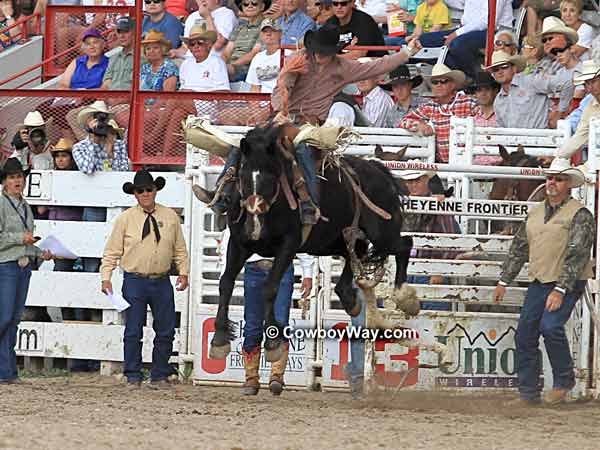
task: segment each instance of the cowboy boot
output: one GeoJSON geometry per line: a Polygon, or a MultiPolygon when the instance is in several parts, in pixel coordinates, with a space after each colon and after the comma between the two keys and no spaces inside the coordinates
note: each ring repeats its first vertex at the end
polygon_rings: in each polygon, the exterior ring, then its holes
{"type": "Polygon", "coordinates": [[[283,353],[281,357],[278,361],[273,362],[271,366],[271,372],[269,384],[269,389],[274,396],[279,396],[283,390],[284,385],[284,373],[288,362],[289,344],[285,342],[283,353]]]}
{"type": "Polygon", "coordinates": [[[259,376],[259,369],[261,354],[260,345],[257,349],[249,353],[244,351],[242,353],[245,372],[245,382],[242,388],[242,395],[250,396],[251,395],[257,395],[260,389],[259,376]]]}

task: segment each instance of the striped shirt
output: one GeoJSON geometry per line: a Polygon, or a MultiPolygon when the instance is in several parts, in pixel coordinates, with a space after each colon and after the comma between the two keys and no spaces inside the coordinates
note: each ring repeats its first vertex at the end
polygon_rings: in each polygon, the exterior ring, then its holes
{"type": "Polygon", "coordinates": [[[378,127],[384,127],[386,117],[393,108],[395,104],[391,98],[381,87],[377,86],[369,92],[363,99],[363,104],[362,111],[371,124],[371,126],[378,127]]]}
{"type": "Polygon", "coordinates": [[[477,106],[476,102],[470,97],[459,91],[455,96],[448,104],[442,105],[432,100],[409,112],[399,124],[399,128],[411,129],[422,121],[433,127],[436,138],[436,162],[445,163],[449,162],[449,146],[450,120],[452,116],[460,118],[470,117],[475,115],[477,106]]]}

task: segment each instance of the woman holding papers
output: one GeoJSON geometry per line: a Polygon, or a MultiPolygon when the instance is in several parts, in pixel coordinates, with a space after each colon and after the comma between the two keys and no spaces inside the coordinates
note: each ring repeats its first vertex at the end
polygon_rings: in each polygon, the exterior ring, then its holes
{"type": "Polygon", "coordinates": [[[25,181],[28,171],[24,171],[20,161],[15,158],[9,158],[0,172],[0,182],[3,186],[0,198],[0,384],[13,384],[18,382],[15,347],[16,343],[17,328],[24,310],[31,274],[31,267],[34,259],[40,257],[45,260],[52,259],[52,254],[48,251],[43,251],[33,245],[39,238],[33,236],[34,221],[32,209],[23,196],[25,181]]]}

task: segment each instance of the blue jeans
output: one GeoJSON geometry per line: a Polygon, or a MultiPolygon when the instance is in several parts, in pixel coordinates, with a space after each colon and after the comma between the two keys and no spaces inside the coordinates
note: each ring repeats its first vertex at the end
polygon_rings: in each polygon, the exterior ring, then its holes
{"type": "MultiPolygon", "coordinates": [[[[467,76],[474,78],[476,70],[476,62],[478,58],[478,52],[485,47],[487,31],[472,31],[456,37],[451,43],[448,49],[448,53],[445,60],[445,64],[452,69],[457,69],[463,71],[467,76]]],[[[439,47],[443,46],[445,37],[452,33],[455,30],[448,30],[444,31],[432,32],[422,34],[419,39],[423,47],[439,47]]]]}
{"type": "Polygon", "coordinates": [[[27,296],[31,274],[31,264],[25,268],[19,267],[17,263],[13,262],[0,263],[0,380],[13,380],[18,378],[16,359],[15,347],[17,343],[17,328],[23,313],[27,296]]]}
{"type": "MultiPolygon", "coordinates": [[[[269,270],[265,270],[252,263],[246,263],[244,267],[244,320],[245,322],[243,332],[244,339],[242,348],[244,352],[250,353],[257,349],[261,345],[263,337],[264,309],[263,286],[269,274],[269,270]]],[[[275,321],[282,327],[289,325],[289,317],[292,300],[294,278],[293,265],[290,265],[282,277],[275,301],[274,307],[275,321]]]]}
{"type": "MultiPolygon", "coordinates": [[[[352,360],[348,363],[347,372],[351,384],[358,383],[362,383],[364,378],[364,356],[365,351],[364,346],[364,340],[360,339],[352,339],[350,342],[350,358],[352,360]]],[[[357,289],[357,297],[361,304],[361,311],[359,315],[351,318],[352,327],[365,327],[366,323],[366,300],[362,291],[363,290],[357,289]]]]}
{"type": "Polygon", "coordinates": [[[317,205],[319,204],[318,186],[318,182],[315,164],[314,152],[315,150],[305,143],[301,143],[296,146],[296,157],[299,165],[303,173],[307,185],[307,189],[313,202],[317,205]]]}
{"type": "Polygon", "coordinates": [[[402,46],[406,44],[406,40],[404,36],[393,36],[385,35],[384,37],[384,41],[386,46],[402,46]]]}
{"type": "MultiPolygon", "coordinates": [[[[421,301],[420,304],[421,309],[428,310],[447,311],[451,311],[451,304],[446,302],[428,301],[421,301]]],[[[421,275],[412,275],[407,277],[407,282],[411,284],[430,284],[430,277],[421,275]]]]}
{"type": "MultiPolygon", "coordinates": [[[[82,221],[89,222],[106,222],[106,208],[92,207],[84,207],[83,212],[82,221]]],[[[84,268],[84,272],[98,272],[101,262],[101,258],[82,258],[84,268]]]]}
{"type": "Polygon", "coordinates": [[[153,345],[151,379],[155,381],[165,379],[174,372],[169,365],[169,359],[172,355],[176,321],[173,287],[168,277],[157,279],[142,278],[130,273],[125,272],[122,292],[124,297],[131,306],[125,312],[124,351],[124,374],[129,381],[139,381],[143,380],[142,369],[142,349],[143,327],[146,322],[147,308],[149,304],[153,317],[153,327],[155,334],[153,345]]]}
{"type": "Polygon", "coordinates": [[[565,333],[564,325],[568,320],[575,305],[585,286],[585,282],[578,281],[575,290],[567,292],[562,304],[558,310],[550,312],[545,309],[546,299],[554,287],[555,283],[544,283],[532,282],[529,286],[521,312],[515,337],[520,397],[530,400],[539,399],[541,391],[539,380],[542,372],[542,360],[539,342],[540,333],[544,338],[544,342],[553,372],[553,388],[570,389],[575,383],[573,365],[568,340],[565,333]]]}

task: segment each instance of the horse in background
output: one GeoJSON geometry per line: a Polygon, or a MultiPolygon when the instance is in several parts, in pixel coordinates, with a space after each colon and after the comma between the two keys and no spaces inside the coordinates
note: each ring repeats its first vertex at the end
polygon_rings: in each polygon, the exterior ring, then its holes
{"type": "MultiPolygon", "coordinates": [[[[532,202],[543,201],[545,198],[544,180],[516,178],[496,178],[493,183],[492,189],[489,195],[489,200],[518,201],[528,201],[532,202]]],[[[500,166],[531,168],[542,168],[548,166],[547,162],[543,159],[531,155],[527,155],[522,145],[519,145],[515,151],[509,153],[504,146],[499,145],[499,153],[502,159],[500,166]]],[[[506,234],[513,235],[516,231],[516,226],[520,222],[493,221],[491,229],[492,233],[506,234]]]]}

